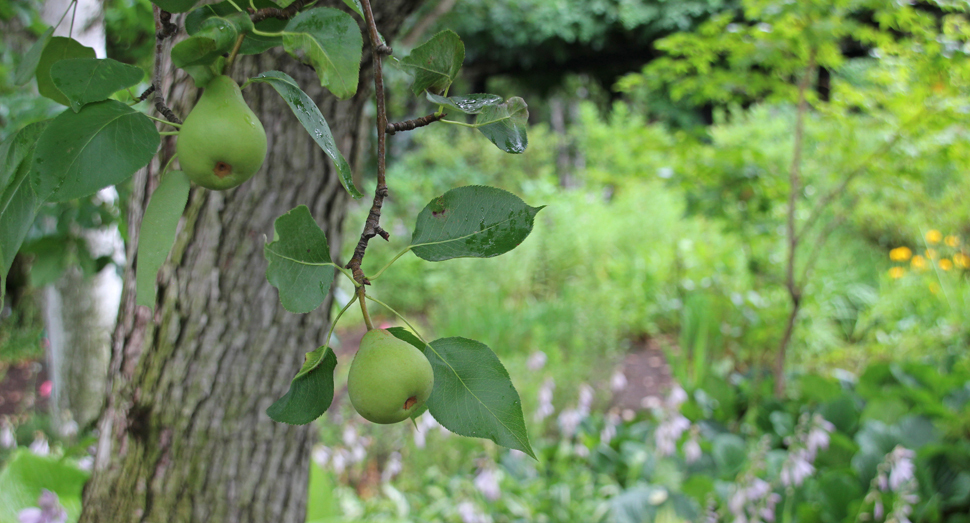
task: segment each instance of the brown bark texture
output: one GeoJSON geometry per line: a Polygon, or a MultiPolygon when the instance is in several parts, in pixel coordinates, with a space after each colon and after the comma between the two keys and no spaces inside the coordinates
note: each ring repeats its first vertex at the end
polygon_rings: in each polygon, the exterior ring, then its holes
{"type": "MultiPolygon", "coordinates": [[[[281,307],[276,289],[266,282],[263,246],[272,237],[275,218],[304,203],[327,234],[334,257],[339,252],[341,222],[348,199],[330,162],[270,86],[256,83],[244,91],[244,96],[267,130],[269,148],[265,164],[252,180],[223,193],[193,187],[170,260],[159,274],[156,312],[135,306],[134,277],[137,232],[159,170],[174,152],[175,138],[163,137],[161,154],[135,177],[130,198],[128,260],[118,325],[114,334],[106,405],[100,421],[94,472],[85,490],[82,522],[114,523],[127,522],[304,522],[312,426],[291,426],[271,421],[264,410],[285,392],[307,353],[324,343],[329,321],[329,300],[311,314],[291,314],[281,307]]],[[[278,50],[238,60],[232,75],[239,83],[265,70],[282,70],[293,77],[321,109],[343,154],[353,162],[364,143],[362,113],[372,89],[367,44],[359,94],[348,101],[338,101],[321,87],[314,71],[278,50]]],[[[198,94],[189,77],[165,63],[161,89],[169,106],[184,118],[198,94]]],[[[390,0],[375,4],[375,17],[383,34],[390,39],[420,0],[390,0]]],[[[174,41],[185,36],[181,29],[174,41]]]]}

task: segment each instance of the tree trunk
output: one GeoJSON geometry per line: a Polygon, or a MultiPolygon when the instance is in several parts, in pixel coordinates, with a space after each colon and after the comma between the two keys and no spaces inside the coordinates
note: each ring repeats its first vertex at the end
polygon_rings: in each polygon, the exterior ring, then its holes
{"type": "MultiPolygon", "coordinates": [[[[307,353],[322,344],[328,326],[330,299],[314,312],[303,315],[288,313],[280,306],[277,291],[266,282],[263,246],[273,235],[273,220],[297,205],[306,204],[327,235],[334,255],[340,250],[340,228],[347,198],[331,165],[271,86],[255,85],[243,93],[268,132],[269,152],[262,170],[237,189],[221,192],[193,188],[171,258],[159,275],[156,313],[134,305],[134,273],[129,265],[112,350],[110,391],[102,418],[93,476],[85,489],[82,522],[304,522],[311,434],[310,426],[292,426],[271,422],[264,410],[285,392],[307,353]]],[[[232,75],[239,81],[267,70],[282,70],[291,75],[320,106],[344,155],[353,159],[361,145],[362,110],[371,90],[369,62],[362,65],[361,94],[340,103],[321,88],[314,72],[277,51],[239,61],[232,75]]],[[[161,163],[157,160],[135,176],[129,216],[128,260],[134,260],[138,227],[161,163]]],[[[184,117],[196,96],[196,89],[181,71],[173,70],[165,60],[162,90],[171,109],[184,117]]],[[[373,8],[382,34],[391,39],[418,0],[379,1],[373,8]]],[[[175,139],[163,139],[161,161],[173,154],[175,139]]]]}

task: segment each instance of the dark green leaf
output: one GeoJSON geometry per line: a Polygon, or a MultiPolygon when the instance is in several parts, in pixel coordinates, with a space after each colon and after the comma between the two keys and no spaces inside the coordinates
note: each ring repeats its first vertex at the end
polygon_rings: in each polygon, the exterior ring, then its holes
{"type": "Polygon", "coordinates": [[[476,94],[448,97],[427,93],[426,95],[429,100],[434,103],[465,114],[479,114],[484,108],[501,104],[503,100],[501,96],[488,94],[476,94]]]}
{"type": "Polygon", "coordinates": [[[50,40],[54,32],[54,28],[50,27],[43,33],[27,52],[17,68],[14,83],[17,85],[24,85],[33,77],[44,49],[50,40]]]}
{"type": "Polygon", "coordinates": [[[187,175],[181,171],[171,171],[163,176],[157,188],[152,194],[141,224],[138,241],[136,263],[136,305],[143,305],[153,309],[156,301],[156,282],[157,274],[167,258],[176,238],[178,224],[186,205],[190,187],[190,181],[187,175]]]}
{"type": "Polygon", "coordinates": [[[215,77],[220,76],[224,66],[225,59],[221,56],[211,64],[203,65],[191,65],[183,66],[182,69],[192,77],[194,83],[197,88],[205,88],[215,77]]]}
{"type": "Polygon", "coordinates": [[[89,195],[105,187],[122,182],[150,161],[158,149],[160,137],[152,121],[143,114],[114,99],[85,106],[79,113],[65,111],[54,119],[40,136],[32,161],[31,186],[39,197],[46,201],[65,201],[89,195]]]}
{"type": "Polygon", "coordinates": [[[282,305],[286,310],[296,313],[306,313],[315,309],[327,298],[334,276],[335,264],[331,261],[328,243],[325,234],[313,219],[309,210],[304,204],[277,218],[274,225],[274,241],[264,246],[264,255],[269,262],[266,271],[267,280],[278,289],[282,305]]]}
{"type": "Polygon", "coordinates": [[[460,257],[491,257],[500,255],[513,249],[521,243],[531,232],[535,216],[542,207],[531,207],[516,196],[504,190],[485,186],[468,186],[451,190],[431,201],[419,214],[411,242],[412,250],[418,257],[430,261],[440,261],[460,257]]]}
{"type": "Polygon", "coordinates": [[[24,128],[7,138],[0,146],[0,275],[5,276],[9,271],[12,263],[35,217],[37,209],[41,202],[35,195],[29,184],[29,174],[32,154],[37,141],[47,122],[38,122],[24,128]]]}
{"type": "Polygon", "coordinates": [[[333,375],[337,362],[336,356],[329,347],[323,346],[307,354],[304,365],[291,382],[288,392],[269,407],[266,412],[271,419],[278,422],[296,425],[302,425],[313,421],[325,412],[332,402],[334,391],[334,380],[333,375]]]}
{"type": "Polygon", "coordinates": [[[390,328],[392,334],[422,350],[432,365],[435,381],[432,393],[427,403],[429,411],[442,426],[459,435],[489,439],[502,446],[522,451],[535,459],[528,437],[521,408],[521,402],[505,368],[491,349],[480,342],[458,337],[438,339],[426,346],[411,333],[402,328],[390,328]]]}
{"type": "Polygon", "coordinates": [[[446,30],[437,34],[427,42],[417,47],[406,57],[401,60],[401,64],[414,74],[414,80],[411,87],[414,94],[418,95],[425,90],[437,94],[441,94],[445,92],[455,79],[462,65],[464,58],[464,46],[459,36],[451,30],[446,30]]]}
{"type": "Polygon", "coordinates": [[[164,11],[171,13],[179,13],[189,11],[199,0],[150,0],[156,5],[164,11]]]}
{"type": "Polygon", "coordinates": [[[54,456],[49,457],[36,455],[26,448],[20,448],[11,456],[0,473],[0,521],[7,522],[23,521],[19,518],[19,513],[24,509],[38,506],[38,500],[44,489],[56,493],[59,502],[67,512],[69,521],[75,521],[81,512],[81,494],[88,477],[87,473],[72,465],[70,461],[54,456]]]}
{"type": "Polygon", "coordinates": [[[494,144],[505,152],[518,154],[524,152],[528,144],[527,133],[528,107],[522,98],[518,97],[509,98],[505,103],[493,106],[486,106],[481,112],[475,122],[481,132],[494,144]]]}
{"type": "Polygon", "coordinates": [[[52,37],[42,53],[36,68],[38,90],[41,95],[64,105],[69,105],[69,100],[54,84],[51,75],[51,71],[53,64],[61,60],[76,58],[95,58],[96,54],[92,48],[86,47],[77,41],[66,37],[52,37]]]}
{"type": "Polygon", "coordinates": [[[176,44],[171,51],[172,62],[175,66],[180,68],[188,66],[207,65],[212,63],[224,53],[230,51],[234,45],[238,36],[238,30],[234,24],[225,18],[219,17],[213,17],[204,21],[196,34],[176,44]]]}
{"type": "Polygon", "coordinates": [[[331,131],[326,121],[318,108],[305,92],[301,90],[293,78],[279,71],[269,71],[261,74],[249,81],[268,83],[283,97],[300,122],[306,129],[314,140],[333,161],[343,187],[357,200],[363,196],[354,185],[351,168],[335,144],[331,131]]]}
{"type": "Polygon", "coordinates": [[[22,252],[29,255],[33,258],[30,270],[30,282],[33,287],[38,288],[51,284],[59,279],[69,265],[71,248],[75,245],[72,240],[65,235],[58,235],[54,236],[46,236],[22,246],[22,252]]]}
{"type": "Polygon", "coordinates": [[[287,52],[314,67],[322,86],[327,88],[340,99],[348,98],[356,93],[358,81],[363,42],[360,29],[357,23],[348,13],[332,8],[321,7],[302,12],[288,22],[283,35],[283,45],[287,52]]]}
{"type": "Polygon", "coordinates": [[[715,463],[718,467],[719,475],[724,478],[734,477],[741,469],[747,457],[747,450],[743,439],[735,434],[725,433],[717,435],[714,439],[712,453],[715,463]]]}
{"type": "Polygon", "coordinates": [[[66,97],[70,102],[69,106],[76,112],[87,103],[105,100],[118,91],[135,85],[144,78],[144,73],[140,68],[109,59],[83,58],[60,60],[51,67],[51,77],[54,84],[66,97]]]}
{"type": "MultiPolygon", "coordinates": [[[[214,16],[221,16],[233,21],[232,16],[239,13],[230,2],[225,1],[220,3],[203,5],[186,15],[184,26],[187,33],[191,36],[196,34],[200,29],[204,21],[214,16]]],[[[282,45],[282,37],[265,36],[247,33],[238,53],[244,55],[259,54],[271,48],[282,45]]],[[[280,32],[286,25],[287,21],[275,18],[269,18],[255,24],[255,28],[263,32],[280,32]]],[[[274,3],[268,0],[257,0],[253,3],[257,9],[268,7],[279,7],[274,3]]],[[[239,27],[240,33],[248,31],[245,27],[239,27]]]]}

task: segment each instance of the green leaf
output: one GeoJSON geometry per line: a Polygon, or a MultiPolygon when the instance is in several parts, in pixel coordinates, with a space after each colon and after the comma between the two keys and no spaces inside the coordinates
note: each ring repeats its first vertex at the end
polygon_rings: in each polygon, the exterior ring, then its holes
{"type": "MultiPolygon", "coordinates": [[[[215,16],[225,17],[232,22],[234,14],[240,14],[228,0],[215,4],[206,4],[190,12],[185,19],[184,26],[188,35],[192,36],[198,33],[204,21],[215,16]]],[[[282,45],[282,37],[258,35],[248,32],[250,30],[242,27],[237,23],[240,32],[245,32],[246,36],[239,50],[239,54],[244,55],[258,54],[274,47],[282,45]]],[[[275,18],[269,18],[255,24],[255,28],[263,32],[275,33],[282,31],[288,21],[275,18]]],[[[275,3],[268,0],[257,0],[253,3],[257,9],[268,7],[278,7],[275,3]]]]}
{"type": "Polygon", "coordinates": [[[359,0],[343,0],[343,3],[346,5],[357,14],[362,18],[364,18],[363,10],[362,5],[359,0]]]}
{"type": "Polygon", "coordinates": [[[741,469],[747,457],[747,450],[743,439],[736,435],[728,433],[724,433],[716,436],[713,441],[712,455],[720,473],[720,477],[725,478],[734,477],[741,469]]]}
{"type": "Polygon", "coordinates": [[[313,421],[323,414],[331,405],[334,393],[334,372],[337,362],[335,354],[329,347],[322,346],[312,352],[307,353],[304,365],[291,382],[288,392],[269,407],[266,412],[271,419],[278,422],[296,425],[302,425],[313,421]]]}
{"type": "Polygon", "coordinates": [[[171,171],[163,176],[158,186],[151,196],[141,224],[137,248],[136,267],[136,305],[143,305],[153,309],[156,301],[156,282],[157,274],[167,258],[176,238],[178,224],[187,203],[190,187],[190,181],[187,175],[181,171],[171,171]]]}
{"type": "Polygon", "coordinates": [[[46,201],[65,201],[89,195],[103,188],[122,182],[150,161],[158,149],[160,137],[153,123],[147,116],[114,99],[85,105],[78,113],[66,111],[57,116],[47,127],[39,138],[32,162],[31,185],[38,196],[46,201]]]}
{"type": "Polygon", "coordinates": [[[411,243],[411,249],[418,257],[430,261],[440,261],[460,257],[491,257],[500,255],[515,248],[529,235],[532,230],[535,215],[543,207],[531,207],[516,196],[498,188],[483,186],[467,186],[451,190],[431,201],[418,215],[411,243]]]}
{"type": "Polygon", "coordinates": [[[27,126],[7,138],[0,146],[0,274],[5,278],[20,247],[34,219],[41,200],[37,198],[30,186],[29,177],[32,153],[39,137],[48,122],[39,122],[27,126]]]}
{"type": "Polygon", "coordinates": [[[334,276],[335,264],[331,261],[328,243],[325,234],[313,219],[307,206],[301,205],[276,219],[274,226],[274,241],[265,245],[263,254],[269,262],[266,271],[267,280],[278,289],[282,305],[286,310],[296,313],[306,313],[315,309],[327,298],[334,276]]]}
{"type": "Polygon", "coordinates": [[[519,97],[512,97],[502,104],[484,107],[474,123],[482,133],[494,144],[500,149],[506,152],[516,154],[524,152],[528,144],[527,133],[528,108],[524,100],[519,97]]]}
{"type": "Polygon", "coordinates": [[[199,0],[150,0],[156,5],[164,11],[171,13],[179,13],[189,11],[199,0]]]}
{"type": "Polygon", "coordinates": [[[466,114],[478,114],[487,107],[495,106],[501,104],[503,100],[501,96],[489,94],[476,94],[448,97],[427,93],[426,95],[428,100],[436,104],[444,106],[456,111],[466,114]]]}
{"type": "Polygon", "coordinates": [[[115,92],[135,85],[143,79],[145,74],[140,68],[119,62],[112,59],[78,58],[59,61],[53,65],[50,72],[53,83],[70,102],[69,106],[76,112],[86,104],[107,99],[115,92]]]}
{"type": "Polygon", "coordinates": [[[444,93],[456,78],[464,60],[464,46],[459,36],[454,31],[446,30],[435,35],[427,42],[417,47],[406,57],[401,60],[402,65],[412,71],[414,75],[414,80],[411,87],[414,94],[418,95],[425,90],[438,94],[444,93]]]}
{"type": "Polygon", "coordinates": [[[92,48],[86,47],[77,41],[66,37],[52,37],[42,53],[36,68],[38,90],[41,95],[63,105],[69,105],[69,100],[54,84],[51,75],[52,65],[61,60],[76,58],[96,58],[96,53],[92,48]]]}
{"type": "Polygon", "coordinates": [[[232,49],[238,36],[238,29],[231,21],[221,17],[213,17],[204,21],[196,34],[176,44],[171,51],[172,63],[177,67],[182,68],[188,66],[207,65],[212,63],[224,53],[232,49]]]}
{"type": "Polygon", "coordinates": [[[61,458],[40,456],[34,454],[24,447],[14,452],[0,473],[0,522],[13,522],[22,521],[17,517],[24,508],[37,507],[38,500],[43,490],[48,490],[56,494],[61,505],[66,509],[69,521],[75,521],[81,512],[81,494],[89,475],[75,466],[69,461],[61,458]]]}
{"type": "Polygon", "coordinates": [[[283,34],[283,46],[288,53],[314,67],[322,86],[327,88],[340,99],[346,99],[354,95],[357,90],[363,41],[360,29],[357,23],[348,13],[332,8],[321,7],[302,12],[288,22],[283,34]]]}
{"type": "Polygon", "coordinates": [[[67,268],[70,261],[70,248],[74,243],[65,235],[59,235],[42,237],[23,246],[21,252],[31,255],[33,259],[30,270],[30,282],[33,287],[38,288],[51,284],[58,280],[67,268]]]}
{"type": "Polygon", "coordinates": [[[306,93],[301,90],[295,80],[286,74],[278,71],[271,71],[262,73],[249,81],[268,83],[282,96],[298,119],[314,140],[333,161],[341,182],[344,187],[353,198],[358,199],[363,196],[354,185],[352,173],[349,163],[340,152],[335,143],[330,129],[319,109],[306,93]]]}
{"type": "Polygon", "coordinates": [[[24,85],[33,77],[37,69],[42,54],[45,48],[52,37],[55,28],[51,27],[45,31],[31,47],[24,56],[23,61],[17,66],[14,82],[17,85],[24,85]]]}
{"type": "Polygon", "coordinates": [[[399,327],[388,329],[394,336],[413,345],[422,350],[431,363],[435,381],[433,391],[427,402],[428,408],[435,419],[450,431],[463,436],[489,439],[505,447],[519,450],[536,459],[528,438],[522,411],[521,402],[505,368],[491,349],[484,344],[473,340],[457,337],[437,339],[426,346],[412,334],[404,329],[399,327]]]}

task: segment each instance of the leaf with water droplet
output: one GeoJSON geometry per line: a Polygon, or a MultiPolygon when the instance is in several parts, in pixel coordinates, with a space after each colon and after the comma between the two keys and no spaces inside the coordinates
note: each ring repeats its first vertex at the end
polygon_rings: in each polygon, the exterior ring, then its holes
{"type": "Polygon", "coordinates": [[[296,58],[312,65],[318,76],[320,83],[340,99],[346,99],[356,93],[358,81],[363,42],[361,32],[355,20],[345,12],[333,8],[319,7],[301,13],[289,21],[283,33],[283,45],[285,50],[296,58]]]}
{"type": "Polygon", "coordinates": [[[478,114],[485,108],[491,106],[499,105],[504,100],[501,96],[489,94],[476,94],[446,97],[429,93],[426,94],[428,100],[434,103],[465,114],[478,114]]]}
{"type": "Polygon", "coordinates": [[[502,104],[485,107],[478,116],[475,123],[480,131],[494,144],[503,151],[515,154],[524,152],[528,143],[527,134],[528,108],[524,100],[519,97],[512,97],[502,104]]]}
{"type": "Polygon", "coordinates": [[[348,163],[335,144],[330,128],[322,114],[306,93],[302,91],[294,79],[284,73],[277,71],[267,71],[250,80],[254,82],[268,83],[282,96],[298,119],[314,140],[333,161],[341,183],[351,196],[357,200],[364,195],[354,186],[352,172],[348,163]]]}
{"type": "Polygon", "coordinates": [[[238,35],[238,31],[235,25],[227,19],[219,17],[212,17],[205,20],[196,34],[176,44],[171,51],[172,62],[176,67],[183,68],[189,66],[209,65],[213,63],[224,53],[229,51],[234,45],[238,35]]]}
{"type": "Polygon", "coordinates": [[[454,31],[446,30],[435,35],[428,41],[417,47],[406,57],[401,60],[400,64],[411,71],[414,76],[414,80],[411,87],[414,94],[418,95],[426,90],[437,93],[446,91],[457,76],[463,62],[465,53],[464,46],[459,36],[454,31]]]}
{"type": "Polygon", "coordinates": [[[484,186],[469,186],[454,189],[432,200],[421,212],[417,218],[410,249],[419,257],[429,261],[440,261],[460,257],[491,257],[500,255],[518,246],[531,232],[535,216],[542,207],[531,207],[513,194],[497,188],[484,186]]]}

